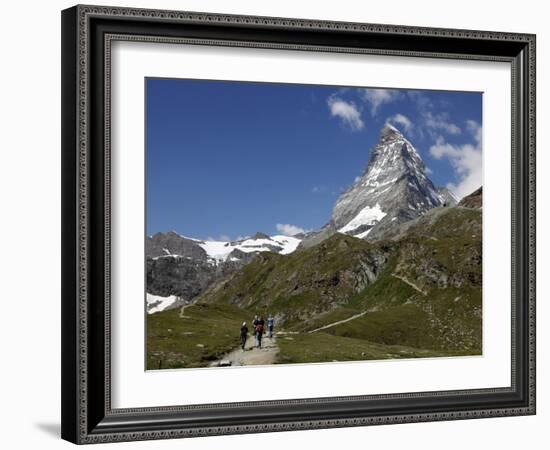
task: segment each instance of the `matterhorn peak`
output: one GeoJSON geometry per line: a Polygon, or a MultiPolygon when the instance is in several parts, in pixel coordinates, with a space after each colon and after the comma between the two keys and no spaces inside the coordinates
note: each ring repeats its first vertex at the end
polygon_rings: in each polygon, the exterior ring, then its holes
{"type": "Polygon", "coordinates": [[[362,176],[345,192],[339,197],[333,209],[330,224],[333,230],[363,238],[368,235],[369,239],[378,236],[387,226],[407,221],[419,216],[434,207],[441,206],[443,202],[441,195],[426,174],[424,162],[414,147],[397,128],[387,122],[381,130],[379,141],[371,150],[368,166],[362,176]]]}
{"type": "Polygon", "coordinates": [[[383,144],[398,140],[405,140],[403,135],[398,129],[388,122],[386,122],[380,133],[380,143],[383,144]]]}

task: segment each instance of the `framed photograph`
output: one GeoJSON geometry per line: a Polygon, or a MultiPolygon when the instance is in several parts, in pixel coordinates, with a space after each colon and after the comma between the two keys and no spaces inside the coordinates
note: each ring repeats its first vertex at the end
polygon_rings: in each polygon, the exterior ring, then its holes
{"type": "Polygon", "coordinates": [[[535,35],[89,6],[77,6],[62,12],[62,437],[76,444],[535,414],[535,35]]]}

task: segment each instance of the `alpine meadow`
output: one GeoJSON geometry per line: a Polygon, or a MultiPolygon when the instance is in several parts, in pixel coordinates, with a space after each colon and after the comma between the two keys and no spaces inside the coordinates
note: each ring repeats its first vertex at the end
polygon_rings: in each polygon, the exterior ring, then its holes
{"type": "Polygon", "coordinates": [[[146,223],[145,250],[146,370],[303,363],[327,363],[371,360],[474,356],[482,354],[482,93],[148,78],[146,82],[146,223]]]}

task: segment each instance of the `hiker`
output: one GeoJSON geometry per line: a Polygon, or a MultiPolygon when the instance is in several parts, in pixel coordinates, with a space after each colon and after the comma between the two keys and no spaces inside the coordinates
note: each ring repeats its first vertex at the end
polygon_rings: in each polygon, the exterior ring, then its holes
{"type": "Polygon", "coordinates": [[[256,327],[258,323],[259,319],[257,315],[255,315],[252,324],[252,328],[255,340],[255,346],[257,346],[258,342],[257,336],[256,327]]]}
{"type": "Polygon", "coordinates": [[[269,315],[267,321],[268,332],[268,336],[271,340],[273,336],[274,321],[274,317],[273,319],[272,315],[269,315]]]}
{"type": "Polygon", "coordinates": [[[255,328],[256,333],[256,337],[257,347],[261,349],[262,334],[263,336],[265,322],[264,321],[262,317],[260,317],[255,328]]]}
{"type": "Polygon", "coordinates": [[[241,347],[244,352],[245,350],[245,345],[247,340],[248,328],[245,321],[243,323],[240,329],[240,337],[241,347]]]}

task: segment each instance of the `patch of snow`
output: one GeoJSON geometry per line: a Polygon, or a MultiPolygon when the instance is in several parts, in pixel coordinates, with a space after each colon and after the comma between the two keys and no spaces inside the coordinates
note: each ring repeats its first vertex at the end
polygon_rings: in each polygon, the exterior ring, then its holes
{"type": "Polygon", "coordinates": [[[398,129],[394,126],[393,126],[389,121],[384,124],[384,127],[389,129],[397,133],[401,134],[398,129]]]}
{"type": "Polygon", "coordinates": [[[164,310],[169,307],[178,300],[178,297],[174,295],[171,295],[167,297],[160,296],[147,293],[146,295],[147,311],[148,314],[153,314],[164,310]]]}
{"type": "Polygon", "coordinates": [[[234,247],[229,246],[227,241],[201,241],[197,244],[205,250],[208,256],[215,260],[221,261],[225,261],[228,255],[233,251],[234,247]]]}
{"type": "Polygon", "coordinates": [[[443,204],[444,202],[444,198],[442,195],[435,192],[431,190],[428,191],[429,195],[433,201],[434,204],[440,203],[443,204]]]}
{"type": "Polygon", "coordinates": [[[216,241],[198,241],[198,245],[204,249],[209,257],[214,261],[221,262],[226,261],[230,253],[236,249],[246,253],[272,251],[272,247],[281,247],[280,254],[289,254],[296,250],[301,240],[297,238],[288,236],[277,235],[269,238],[260,238],[256,239],[250,238],[238,242],[216,241]]]}
{"type": "Polygon", "coordinates": [[[372,228],[370,229],[365,231],[359,234],[354,236],[355,237],[360,238],[358,239],[362,239],[364,238],[369,234],[372,229],[372,228]]]}
{"type": "Polygon", "coordinates": [[[389,186],[383,189],[378,191],[377,194],[379,196],[384,193],[391,189],[392,187],[393,186],[389,186]]]}
{"type": "Polygon", "coordinates": [[[261,238],[259,239],[248,239],[241,241],[237,243],[231,244],[233,248],[238,248],[243,251],[248,251],[245,249],[249,248],[249,251],[255,251],[259,247],[270,245],[272,246],[276,244],[270,239],[261,238]]]}
{"type": "Polygon", "coordinates": [[[270,238],[275,241],[284,248],[278,253],[283,254],[289,254],[295,251],[302,240],[294,237],[281,235],[277,235],[270,238]]]}
{"type": "MultiPolygon", "coordinates": [[[[450,189],[449,189],[446,189],[446,194],[450,196],[457,204],[460,200],[450,189]]],[[[439,193],[439,197],[441,201],[441,203],[445,203],[444,199],[444,195],[440,194],[439,193]]]]}
{"type": "Polygon", "coordinates": [[[360,211],[354,218],[343,227],[337,230],[342,233],[346,233],[352,231],[357,228],[363,225],[372,225],[381,220],[387,213],[383,212],[378,203],[373,207],[367,206],[360,211]]]}

